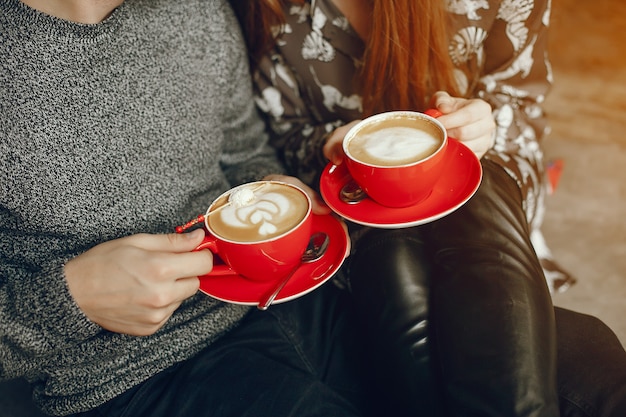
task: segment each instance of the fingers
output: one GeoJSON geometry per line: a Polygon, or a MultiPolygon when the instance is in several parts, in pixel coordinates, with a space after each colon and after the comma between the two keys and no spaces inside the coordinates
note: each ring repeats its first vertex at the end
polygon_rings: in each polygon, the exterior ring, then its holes
{"type": "Polygon", "coordinates": [[[77,305],[91,321],[110,331],[138,335],[148,335],[159,329],[184,300],[196,294],[199,287],[199,279],[195,276],[208,272],[212,267],[212,255],[208,250],[191,253],[171,253],[146,250],[127,244],[134,239],[123,238],[97,246],[68,262],[64,270],[68,288],[77,305]]]}
{"type": "Polygon", "coordinates": [[[213,255],[211,251],[207,249],[205,250],[181,253],[162,253],[156,256],[151,259],[151,268],[156,280],[160,278],[161,280],[174,282],[182,280],[186,278],[193,278],[207,274],[213,269],[213,255]]]}
{"type": "Polygon", "coordinates": [[[311,197],[312,205],[312,212],[317,215],[326,215],[331,213],[332,211],[331,210],[322,198],[318,193],[313,193],[315,194],[311,197]]]}
{"type": "MultiPolygon", "coordinates": [[[[213,254],[208,250],[194,251],[204,238],[204,230],[198,229],[191,232],[182,234],[146,235],[135,235],[128,238],[128,244],[145,252],[141,258],[143,262],[144,274],[152,276],[154,280],[173,281],[207,274],[213,268],[213,254]]],[[[186,296],[192,295],[196,291],[187,286],[186,296]]]]}
{"type": "Polygon", "coordinates": [[[112,332],[126,334],[134,336],[148,336],[153,334],[159,330],[169,319],[176,310],[181,305],[183,300],[170,303],[160,307],[156,307],[151,304],[146,303],[142,305],[127,304],[127,306],[113,306],[109,308],[104,307],[88,314],[87,315],[90,320],[103,328],[112,332]]]}
{"type": "Polygon", "coordinates": [[[134,329],[129,327],[125,328],[123,332],[138,335],[148,335],[153,333],[162,327],[183,302],[198,292],[200,280],[196,277],[191,277],[168,282],[161,285],[154,284],[141,298],[137,299],[135,307],[125,309],[127,313],[125,316],[117,315],[118,316],[110,315],[107,327],[109,327],[116,321],[112,318],[122,321],[128,326],[134,326],[134,329]]]}
{"type": "Polygon", "coordinates": [[[183,301],[196,294],[199,289],[200,281],[197,276],[192,276],[194,277],[183,278],[167,282],[167,286],[155,290],[154,294],[155,296],[152,303],[147,303],[147,307],[149,307],[162,310],[163,314],[171,315],[183,301]]]}
{"type": "Polygon", "coordinates": [[[290,177],[296,181],[302,189],[306,192],[310,199],[312,204],[312,213],[319,215],[324,215],[332,213],[330,209],[320,195],[314,190],[296,178],[290,177]]]}
{"type": "Polygon", "coordinates": [[[486,152],[494,145],[495,139],[495,125],[492,120],[484,119],[479,120],[479,121],[456,128],[447,129],[449,137],[459,140],[464,144],[469,147],[472,151],[479,159],[483,157],[486,152]]]}
{"type": "Polygon", "coordinates": [[[323,147],[323,154],[329,161],[335,165],[339,165],[342,163],[345,156],[343,150],[343,140],[350,129],[361,120],[355,120],[334,130],[329,136],[323,147]]]}
{"type": "Polygon", "coordinates": [[[440,111],[445,114],[450,113],[454,111],[454,100],[447,92],[443,91],[437,91],[432,97],[430,101],[430,107],[434,108],[440,111]]]}
{"type": "Polygon", "coordinates": [[[70,293],[79,307],[90,320],[107,330],[135,335],[146,335],[154,333],[164,324],[183,301],[197,293],[199,286],[198,276],[206,274],[213,268],[213,255],[209,250],[193,251],[203,241],[204,231],[200,229],[193,232],[182,234],[152,235],[146,234],[135,235],[106,242],[96,246],[66,263],[64,269],[65,278],[70,293]]]}
{"type": "Polygon", "coordinates": [[[485,118],[478,120],[457,126],[446,127],[449,136],[462,141],[466,141],[478,139],[484,137],[487,141],[491,141],[495,128],[495,124],[492,119],[485,118]]]}
{"type": "MultiPolygon", "coordinates": [[[[454,129],[460,129],[474,125],[472,129],[481,128],[486,131],[490,131],[495,128],[495,124],[490,105],[485,101],[478,99],[467,100],[465,99],[451,99],[453,104],[448,103],[444,106],[440,106],[440,110],[445,114],[437,119],[449,130],[454,129]],[[444,112],[443,108],[447,109],[444,112]]],[[[486,133],[482,131],[483,134],[473,135],[475,137],[486,133]]]]}
{"type": "Polygon", "coordinates": [[[137,234],[126,238],[128,244],[134,246],[150,251],[158,251],[179,253],[192,251],[201,243],[204,237],[204,229],[197,229],[188,233],[175,233],[158,235],[144,234],[137,234]]]}
{"type": "Polygon", "coordinates": [[[447,92],[439,91],[432,96],[431,105],[443,113],[438,119],[445,127],[450,137],[460,140],[466,145],[480,158],[494,145],[494,134],[496,126],[491,107],[488,103],[480,99],[468,99],[451,97],[447,92]]]}

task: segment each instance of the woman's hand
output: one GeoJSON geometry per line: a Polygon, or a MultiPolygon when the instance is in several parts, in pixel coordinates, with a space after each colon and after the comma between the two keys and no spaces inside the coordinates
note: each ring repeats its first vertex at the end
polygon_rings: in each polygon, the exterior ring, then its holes
{"type": "Polygon", "coordinates": [[[289,176],[283,175],[273,174],[265,177],[264,180],[271,180],[285,182],[299,187],[303,189],[307,194],[310,198],[312,202],[312,209],[313,213],[320,215],[330,214],[331,212],[330,208],[328,207],[319,194],[296,177],[289,176]]]}
{"type": "MultiPolygon", "coordinates": [[[[477,99],[454,98],[442,90],[433,95],[430,106],[444,114],[438,118],[447,130],[449,136],[463,142],[480,158],[493,146],[496,125],[492,113],[491,106],[483,100],[477,99]]],[[[323,148],[324,155],[332,164],[340,165],[345,157],[342,146],[346,133],[361,120],[356,120],[334,130],[329,136],[323,148]]]]}
{"type": "Polygon", "coordinates": [[[491,106],[483,100],[479,99],[474,99],[456,98],[443,91],[439,91],[432,96],[430,106],[440,111],[443,115],[438,118],[447,130],[450,137],[457,139],[466,145],[480,158],[493,146],[496,126],[492,113],[491,106]]]}
{"type": "Polygon", "coordinates": [[[345,156],[343,150],[343,140],[350,129],[361,120],[355,120],[334,130],[329,136],[323,147],[323,154],[332,164],[337,165],[341,164],[345,156]]]}
{"type": "Polygon", "coordinates": [[[112,332],[141,336],[150,335],[159,330],[184,300],[194,295],[199,287],[199,275],[207,274],[213,267],[213,256],[209,250],[193,251],[202,241],[205,235],[201,228],[190,233],[159,235],[139,234],[106,242],[98,245],[65,264],[65,277],[70,292],[78,306],[91,321],[112,332]]]}

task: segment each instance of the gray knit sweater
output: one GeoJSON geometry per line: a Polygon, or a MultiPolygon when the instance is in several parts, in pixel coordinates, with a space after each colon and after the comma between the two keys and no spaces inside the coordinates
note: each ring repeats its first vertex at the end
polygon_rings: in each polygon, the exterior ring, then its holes
{"type": "Polygon", "coordinates": [[[254,110],[244,48],[236,22],[224,0],[128,0],[103,23],[95,25],[74,24],[36,12],[16,0],[0,0],[0,379],[24,376],[35,384],[35,400],[48,414],[63,415],[93,408],[169,366],[193,355],[236,325],[249,308],[218,302],[200,293],[185,302],[159,332],[149,337],[134,337],[107,332],[84,317],[68,292],[63,274],[63,263],[100,242],[140,232],[165,233],[204,211],[210,201],[229,186],[279,171],[278,162],[266,146],[263,125],[254,110]]]}

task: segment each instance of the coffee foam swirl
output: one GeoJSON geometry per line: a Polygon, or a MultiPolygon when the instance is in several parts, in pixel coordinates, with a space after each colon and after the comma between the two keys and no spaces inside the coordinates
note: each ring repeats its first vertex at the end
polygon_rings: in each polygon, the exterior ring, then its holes
{"type": "Polygon", "coordinates": [[[288,198],[278,193],[269,192],[255,197],[254,201],[248,201],[247,204],[242,206],[234,205],[223,208],[220,213],[223,222],[230,227],[243,228],[258,227],[257,232],[262,236],[266,236],[274,234],[278,231],[277,223],[289,212],[290,203],[288,198]]]}
{"type": "Polygon", "coordinates": [[[355,146],[350,150],[355,158],[366,162],[392,164],[390,165],[402,164],[424,158],[434,152],[440,146],[441,141],[427,132],[408,127],[398,126],[394,127],[387,127],[374,131],[360,133],[358,138],[352,139],[354,143],[358,142],[358,148],[355,146]]]}
{"type": "Polygon", "coordinates": [[[209,224],[212,230],[224,238],[240,241],[256,241],[271,238],[282,234],[290,230],[302,220],[307,212],[307,198],[298,190],[286,185],[268,184],[262,187],[252,188],[253,195],[245,188],[234,191],[231,196],[237,193],[235,197],[214,208],[215,213],[210,215],[209,224]]]}

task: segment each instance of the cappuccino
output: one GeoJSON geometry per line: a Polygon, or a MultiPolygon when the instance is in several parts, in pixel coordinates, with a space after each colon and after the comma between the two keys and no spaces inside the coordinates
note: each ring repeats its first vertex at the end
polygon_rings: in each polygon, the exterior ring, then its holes
{"type": "Polygon", "coordinates": [[[435,117],[439,112],[427,110],[426,114],[412,111],[397,111],[381,113],[367,118],[359,122],[348,131],[342,144],[343,150],[346,156],[345,161],[351,177],[370,198],[382,206],[393,207],[407,207],[419,203],[430,195],[435,184],[443,171],[448,139],[446,129],[435,117]]]}
{"type": "Polygon", "coordinates": [[[309,209],[309,201],[307,196],[300,190],[287,184],[275,182],[262,182],[258,183],[248,184],[236,188],[216,201],[209,211],[207,224],[211,232],[224,239],[237,242],[258,242],[274,238],[283,234],[298,226],[307,216],[309,209]]]}
{"type": "Polygon", "coordinates": [[[440,127],[426,119],[403,117],[389,117],[362,126],[349,140],[347,147],[347,151],[352,158],[366,164],[380,166],[401,166],[417,162],[426,158],[436,152],[442,144],[443,140],[440,127]]]}

